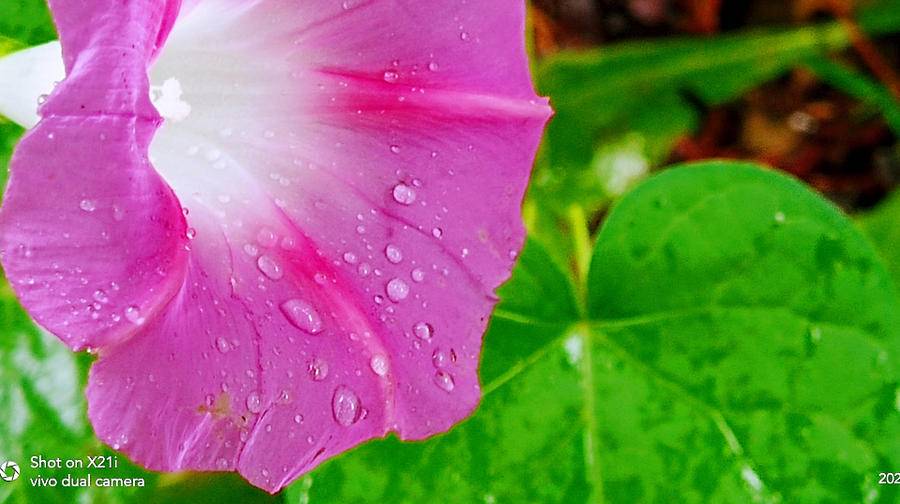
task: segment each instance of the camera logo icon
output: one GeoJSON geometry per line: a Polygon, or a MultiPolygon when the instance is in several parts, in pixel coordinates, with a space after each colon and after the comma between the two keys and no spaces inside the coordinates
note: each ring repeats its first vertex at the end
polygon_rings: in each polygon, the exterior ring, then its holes
{"type": "Polygon", "coordinates": [[[3,481],[10,482],[14,481],[18,479],[20,475],[20,468],[18,464],[12,461],[6,461],[0,465],[0,477],[3,481]]]}

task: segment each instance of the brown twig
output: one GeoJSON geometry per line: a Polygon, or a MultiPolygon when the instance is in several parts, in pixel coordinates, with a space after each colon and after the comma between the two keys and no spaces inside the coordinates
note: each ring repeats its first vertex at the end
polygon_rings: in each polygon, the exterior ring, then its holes
{"type": "Polygon", "coordinates": [[[554,24],[551,18],[541,9],[532,3],[530,12],[534,34],[535,52],[542,57],[556,52],[560,49],[555,36],[554,24]]]}

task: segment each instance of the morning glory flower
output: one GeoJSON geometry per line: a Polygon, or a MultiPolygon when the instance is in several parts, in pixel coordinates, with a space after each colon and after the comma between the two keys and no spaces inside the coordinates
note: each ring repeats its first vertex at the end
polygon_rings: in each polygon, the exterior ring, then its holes
{"type": "Polygon", "coordinates": [[[151,470],[232,470],[273,493],[323,461],[369,439],[394,432],[403,439],[421,439],[445,431],[472,412],[480,397],[477,368],[482,338],[498,287],[508,276],[523,239],[520,206],[534,154],[550,110],[530,85],[524,45],[524,6],[522,1],[302,0],[272,1],[50,0],[61,41],[0,60],[0,113],[31,127],[36,99],[41,119],[17,146],[0,217],[0,251],[9,281],[33,318],[73,349],[96,352],[87,392],[89,417],[100,438],[151,470]],[[46,81],[64,66],[65,77],[54,87],[46,81]],[[24,95],[50,91],[48,98],[24,95]]]}

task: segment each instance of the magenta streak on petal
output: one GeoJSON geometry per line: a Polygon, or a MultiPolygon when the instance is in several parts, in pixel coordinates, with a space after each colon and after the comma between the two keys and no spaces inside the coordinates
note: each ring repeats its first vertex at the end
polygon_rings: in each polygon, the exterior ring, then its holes
{"type": "Polygon", "coordinates": [[[438,113],[449,117],[478,119],[495,118],[505,121],[520,119],[535,119],[543,121],[548,118],[548,101],[544,98],[525,99],[504,97],[435,87],[421,88],[413,86],[403,90],[404,101],[398,101],[396,85],[385,82],[377,77],[338,69],[318,69],[319,73],[348,81],[352,80],[362,91],[345,101],[329,104],[331,108],[341,111],[352,110],[403,110],[412,113],[416,111],[425,111],[432,114],[438,113]]]}
{"type": "Polygon", "coordinates": [[[89,416],[99,437],[152,470],[233,470],[272,493],[325,460],[367,440],[394,431],[403,439],[421,439],[445,431],[472,412],[480,397],[477,368],[482,336],[495,301],[494,289],[507,278],[524,236],[519,210],[530,167],[549,109],[530,86],[523,45],[524,5],[514,0],[429,3],[404,0],[336,1],[189,1],[178,11],[178,2],[94,0],[51,3],[60,34],[68,76],[39,112],[45,119],[21,142],[12,161],[10,186],[0,214],[0,251],[9,278],[30,314],[74,349],[99,348],[88,387],[89,416]],[[154,103],[177,110],[164,124],[149,98],[148,67],[156,92],[174,93],[154,103]]]}

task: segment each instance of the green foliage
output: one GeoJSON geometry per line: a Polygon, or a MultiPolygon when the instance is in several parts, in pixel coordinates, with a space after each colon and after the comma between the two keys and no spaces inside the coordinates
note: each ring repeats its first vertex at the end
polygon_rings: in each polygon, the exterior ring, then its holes
{"type": "MultiPolygon", "coordinates": [[[[561,53],[543,62],[537,74],[539,90],[550,95],[556,114],[548,130],[532,193],[546,207],[561,214],[573,202],[593,211],[609,202],[610,195],[597,168],[597,151],[622,141],[622,137],[640,138],[644,159],[648,167],[659,166],[667,157],[678,139],[693,131],[698,124],[700,107],[722,104],[806,61],[849,44],[849,37],[844,27],[837,23],[831,23],[793,28],[760,30],[708,38],[667,39],[626,43],[587,51],[561,53]]],[[[900,27],[900,3],[887,1],[873,5],[861,13],[859,24],[873,35],[897,31],[900,27]]],[[[843,85],[847,79],[835,79],[832,83],[854,94],[869,92],[873,87],[856,80],[855,84],[843,85]]],[[[867,101],[877,101],[888,115],[895,113],[886,101],[873,94],[867,101]]],[[[534,231],[545,234],[545,228],[536,225],[534,231]]]]}
{"type": "MultiPolygon", "coordinates": [[[[24,47],[36,45],[53,40],[57,37],[46,2],[42,0],[6,0],[3,5],[3,14],[0,18],[0,49],[4,46],[13,47],[17,46],[24,47]]],[[[0,55],[4,51],[0,50],[0,55]]]]}
{"type": "Polygon", "coordinates": [[[879,250],[889,269],[896,285],[900,288],[900,191],[893,194],[874,210],[863,215],[859,219],[860,225],[879,250]]]}
{"type": "Polygon", "coordinates": [[[474,416],[451,432],[424,443],[405,444],[392,439],[371,443],[328,463],[291,488],[288,502],[420,502],[435,498],[445,502],[670,502],[675,495],[679,502],[857,502],[869,498],[888,503],[899,497],[895,488],[876,486],[877,471],[900,465],[900,414],[897,410],[900,335],[895,294],[887,274],[873,250],[844,216],[801,184],[776,173],[740,163],[712,162],[668,170],[638,187],[613,208],[598,237],[586,286],[575,287],[538,243],[530,242],[493,318],[486,340],[482,371],[486,397],[474,416]]]}
{"type": "Polygon", "coordinates": [[[9,161],[12,153],[13,148],[23,132],[22,128],[14,124],[8,122],[4,122],[0,116],[0,193],[5,185],[9,161]]]}

